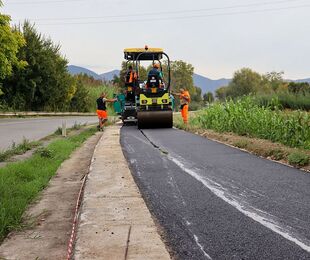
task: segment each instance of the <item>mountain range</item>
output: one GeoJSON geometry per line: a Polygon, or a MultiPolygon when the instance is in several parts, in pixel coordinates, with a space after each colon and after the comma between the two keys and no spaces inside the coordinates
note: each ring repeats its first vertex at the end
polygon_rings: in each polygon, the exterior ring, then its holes
{"type": "MultiPolygon", "coordinates": [[[[194,85],[201,88],[202,89],[202,93],[211,92],[215,93],[215,90],[222,86],[227,86],[231,80],[231,79],[222,78],[220,79],[214,80],[204,76],[194,73],[193,76],[194,85]]],[[[69,73],[73,75],[84,73],[95,78],[95,79],[99,79],[109,81],[113,79],[114,75],[115,75],[119,76],[120,70],[113,70],[105,73],[99,74],[95,73],[95,72],[85,68],[73,65],[69,65],[68,68],[69,73]]],[[[306,82],[310,83],[310,78],[306,78],[308,79],[290,80],[286,80],[288,81],[301,82],[306,82]]]]}

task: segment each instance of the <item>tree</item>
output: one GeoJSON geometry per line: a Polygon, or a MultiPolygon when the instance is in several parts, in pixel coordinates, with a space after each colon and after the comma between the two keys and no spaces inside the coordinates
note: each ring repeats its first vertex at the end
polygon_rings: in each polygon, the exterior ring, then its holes
{"type": "Polygon", "coordinates": [[[76,75],[75,76],[79,82],[79,79],[82,83],[84,85],[91,87],[97,87],[102,85],[103,83],[104,82],[100,79],[96,79],[92,76],[85,73],[81,73],[76,75]]]}
{"type": "MultiPolygon", "coordinates": [[[[1,87],[1,81],[7,77],[7,76],[11,75],[13,66],[22,67],[26,65],[25,61],[20,61],[17,56],[18,51],[25,43],[25,42],[22,36],[19,32],[15,30],[10,27],[10,17],[6,15],[0,14],[0,95],[2,94],[1,87]]],[[[0,0],[0,7],[2,6],[2,2],[0,0]]]]}
{"type": "Polygon", "coordinates": [[[212,103],[214,101],[214,97],[212,92],[208,92],[204,94],[203,97],[204,102],[212,103]]]}
{"type": "Polygon", "coordinates": [[[310,84],[306,82],[290,82],[288,86],[289,93],[290,92],[296,94],[300,94],[307,95],[305,94],[310,93],[310,84]]]}
{"type": "Polygon", "coordinates": [[[215,97],[219,100],[223,101],[227,98],[231,96],[231,91],[229,86],[223,86],[221,87],[217,89],[216,89],[215,93],[215,97]]]}
{"type": "Polygon", "coordinates": [[[284,83],[283,76],[284,72],[283,71],[279,72],[274,71],[267,73],[264,76],[267,80],[269,82],[270,86],[273,91],[277,91],[282,85],[284,83]]]}
{"type": "MultiPolygon", "coordinates": [[[[188,90],[191,96],[192,101],[190,105],[190,110],[195,110],[201,108],[202,104],[202,92],[200,88],[194,86],[193,78],[194,68],[192,65],[181,60],[176,60],[178,61],[172,61],[170,65],[171,69],[171,90],[174,92],[179,92],[181,87],[187,90],[188,90]]],[[[164,77],[168,78],[167,77],[168,73],[167,67],[167,63],[165,62],[163,63],[163,67],[164,77]]],[[[176,107],[180,106],[179,105],[179,99],[175,99],[176,107]]]]}
{"type": "Polygon", "coordinates": [[[194,86],[193,79],[194,68],[192,65],[181,60],[177,60],[179,61],[175,61],[171,62],[171,89],[174,91],[178,91],[181,89],[179,88],[184,88],[188,90],[192,96],[193,95],[194,95],[196,90],[194,86]]]}
{"type": "Polygon", "coordinates": [[[67,72],[67,60],[60,55],[60,46],[53,43],[50,39],[43,36],[37,32],[33,25],[26,21],[22,27],[16,28],[25,38],[26,44],[20,48],[17,56],[21,60],[27,61],[28,65],[25,67],[14,66],[12,75],[4,80],[3,85],[3,90],[4,94],[2,98],[14,109],[25,110],[51,110],[55,111],[68,109],[70,102],[76,91],[76,80],[67,72]]]}
{"type": "Polygon", "coordinates": [[[251,93],[256,93],[261,90],[265,89],[266,84],[264,81],[264,79],[259,73],[255,72],[248,68],[244,68],[240,70],[235,72],[232,80],[229,85],[230,89],[230,93],[229,94],[233,97],[235,97],[247,95],[251,93]]]}
{"type": "Polygon", "coordinates": [[[114,75],[112,80],[112,84],[118,86],[119,86],[120,82],[120,77],[116,75],[114,75]]]}
{"type": "Polygon", "coordinates": [[[92,100],[90,98],[88,89],[84,85],[82,80],[77,78],[76,91],[74,94],[74,95],[70,102],[70,109],[71,111],[84,112],[89,112],[89,108],[90,110],[92,100]]]}

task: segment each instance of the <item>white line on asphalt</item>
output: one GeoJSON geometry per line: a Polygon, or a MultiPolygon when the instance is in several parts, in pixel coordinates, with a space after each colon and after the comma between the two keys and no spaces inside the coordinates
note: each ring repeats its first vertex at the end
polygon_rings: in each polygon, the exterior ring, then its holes
{"type": "Polygon", "coordinates": [[[282,227],[277,223],[271,219],[267,219],[266,216],[270,214],[261,210],[251,207],[252,212],[247,208],[240,202],[235,199],[231,196],[229,194],[221,185],[211,180],[201,176],[198,173],[191,169],[187,168],[183,162],[182,163],[183,159],[178,159],[170,155],[167,157],[184,171],[193,177],[200,182],[206,187],[215,195],[229,204],[248,217],[261,224],[267,228],[280,235],[286,239],[294,243],[306,251],[310,253],[310,241],[307,241],[307,244],[295,237],[290,232],[288,227],[282,227]]]}
{"type": "Polygon", "coordinates": [[[196,243],[204,254],[208,259],[212,260],[212,258],[205,252],[204,248],[200,243],[198,238],[195,234],[194,237],[196,243]]]}

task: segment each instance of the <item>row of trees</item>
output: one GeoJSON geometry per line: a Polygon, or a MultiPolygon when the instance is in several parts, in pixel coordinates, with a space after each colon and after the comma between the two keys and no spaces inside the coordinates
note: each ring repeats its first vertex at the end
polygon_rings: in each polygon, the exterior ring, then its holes
{"type": "Polygon", "coordinates": [[[222,87],[216,90],[216,96],[219,100],[223,100],[232,98],[233,99],[250,94],[255,96],[255,99],[257,103],[263,106],[269,106],[281,108],[285,108],[294,110],[298,109],[310,111],[310,85],[306,82],[288,82],[283,79],[283,72],[273,72],[262,75],[247,68],[236,71],[232,80],[228,86],[222,87]]]}
{"type": "Polygon", "coordinates": [[[67,70],[68,61],[60,54],[60,46],[53,43],[51,39],[44,36],[37,31],[34,26],[26,20],[23,25],[10,27],[10,17],[6,15],[0,15],[0,109],[27,110],[40,111],[87,111],[89,108],[88,91],[84,84],[87,79],[92,84],[99,84],[96,81],[82,75],[78,76],[71,76],[67,70]]]}
{"type": "MultiPolygon", "coordinates": [[[[22,35],[17,31],[12,29],[10,25],[10,18],[8,15],[4,15],[0,13],[0,81],[11,75],[14,66],[21,68],[27,64],[23,61],[21,61],[17,58],[17,54],[20,48],[25,45],[25,41],[22,35]]],[[[0,84],[0,94],[2,94],[2,87],[0,84]]],[[[0,0],[0,7],[2,6],[2,2],[0,0]]]]}
{"type": "Polygon", "coordinates": [[[224,100],[227,98],[234,98],[251,94],[268,94],[281,93],[285,92],[289,93],[305,95],[310,94],[310,87],[309,83],[305,82],[298,83],[294,82],[286,82],[283,78],[283,72],[271,72],[263,75],[256,72],[248,68],[243,68],[243,69],[236,71],[232,80],[228,86],[224,86],[216,90],[216,97],[220,100],[224,100]]]}

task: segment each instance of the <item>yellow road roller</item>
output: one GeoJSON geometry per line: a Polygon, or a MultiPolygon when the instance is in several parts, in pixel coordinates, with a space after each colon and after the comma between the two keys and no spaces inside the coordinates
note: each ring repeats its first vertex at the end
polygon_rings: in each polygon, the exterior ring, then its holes
{"type": "Polygon", "coordinates": [[[146,45],[145,48],[129,48],[124,50],[124,57],[127,61],[135,70],[137,77],[134,82],[137,123],[139,129],[148,128],[171,128],[173,125],[173,111],[174,101],[173,97],[170,93],[171,74],[170,69],[170,57],[160,48],[148,48],[146,45]],[[141,62],[146,62],[150,63],[146,77],[145,79],[140,76],[141,62]],[[163,72],[163,67],[165,67],[165,75],[163,72]]]}

